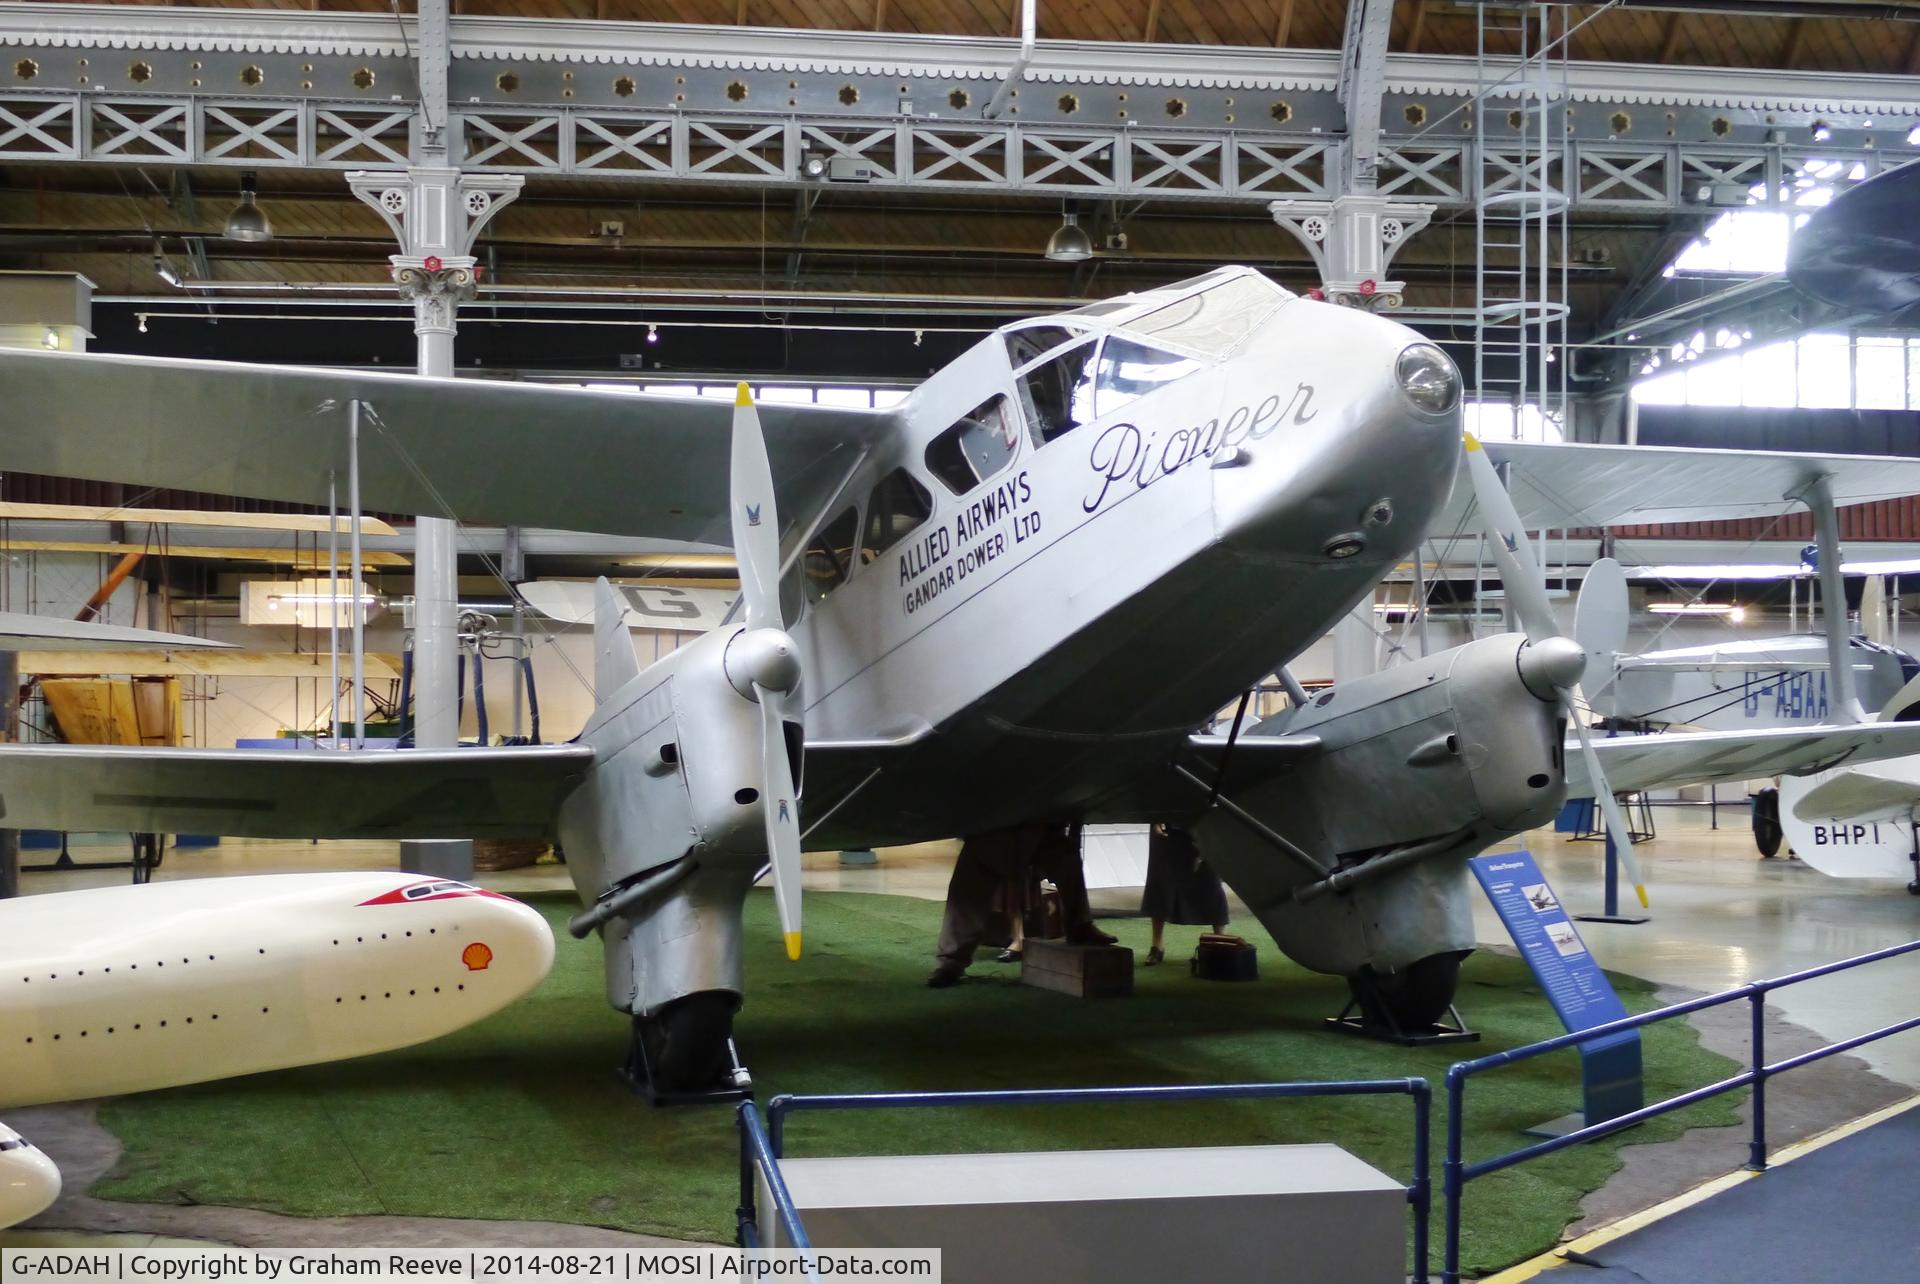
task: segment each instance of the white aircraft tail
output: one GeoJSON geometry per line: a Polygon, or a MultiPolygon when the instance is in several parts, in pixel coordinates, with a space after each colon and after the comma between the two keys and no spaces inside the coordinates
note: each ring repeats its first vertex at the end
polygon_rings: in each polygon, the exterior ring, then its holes
{"type": "Polygon", "coordinates": [[[1920,676],[1916,676],[1895,693],[1878,714],[1877,720],[1883,722],[1920,721],[1920,676]]]}
{"type": "Polygon", "coordinates": [[[1909,760],[1878,764],[1872,773],[1859,768],[1839,768],[1806,776],[1782,775],[1779,790],[1780,823],[1790,846],[1803,862],[1829,877],[1903,879],[1913,877],[1913,831],[1911,817],[1916,785],[1909,770],[1906,781],[1892,775],[1909,760]]]}
{"type": "Polygon", "coordinates": [[[1578,594],[1575,607],[1574,636],[1586,653],[1588,661],[1583,684],[1589,700],[1607,690],[1612,685],[1616,659],[1626,642],[1629,616],[1627,583],[1620,563],[1611,558],[1602,558],[1590,566],[1578,594]]]}
{"type": "Polygon", "coordinates": [[[594,689],[596,701],[604,702],[623,686],[640,674],[639,665],[626,620],[626,605],[604,576],[597,579],[595,586],[594,631],[595,664],[594,671],[594,689]]]}

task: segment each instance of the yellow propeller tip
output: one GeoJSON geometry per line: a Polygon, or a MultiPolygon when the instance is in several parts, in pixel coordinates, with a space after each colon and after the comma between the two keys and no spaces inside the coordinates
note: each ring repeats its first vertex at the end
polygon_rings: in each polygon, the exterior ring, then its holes
{"type": "Polygon", "coordinates": [[[1465,449],[1469,452],[1479,451],[1482,447],[1476,436],[1471,432],[1465,432],[1463,435],[1465,449]]]}
{"type": "Polygon", "coordinates": [[[735,404],[739,407],[744,407],[752,405],[752,398],[749,386],[745,381],[737,383],[735,404]]]}
{"type": "Polygon", "coordinates": [[[795,961],[800,959],[802,951],[802,934],[798,932],[789,932],[784,934],[785,945],[787,954],[790,960],[795,961]]]}
{"type": "Polygon", "coordinates": [[[1640,904],[1642,908],[1650,908],[1650,905],[1647,892],[1644,886],[1636,884],[1635,888],[1640,904]]]}

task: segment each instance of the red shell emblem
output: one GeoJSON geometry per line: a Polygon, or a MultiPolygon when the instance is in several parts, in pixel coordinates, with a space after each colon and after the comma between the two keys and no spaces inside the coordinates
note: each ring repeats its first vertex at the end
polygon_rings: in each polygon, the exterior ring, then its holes
{"type": "Polygon", "coordinates": [[[1377,291],[1377,285],[1375,281],[1371,279],[1367,279],[1360,282],[1358,288],[1358,292],[1363,296],[1373,296],[1377,291]]]}
{"type": "Polygon", "coordinates": [[[444,265],[442,259],[438,256],[430,255],[425,258],[423,264],[426,271],[431,272],[438,272],[442,270],[444,265]]]}
{"type": "Polygon", "coordinates": [[[474,942],[467,945],[461,953],[461,961],[469,971],[478,971],[487,969],[493,958],[493,953],[488,945],[480,942],[474,942]]]}

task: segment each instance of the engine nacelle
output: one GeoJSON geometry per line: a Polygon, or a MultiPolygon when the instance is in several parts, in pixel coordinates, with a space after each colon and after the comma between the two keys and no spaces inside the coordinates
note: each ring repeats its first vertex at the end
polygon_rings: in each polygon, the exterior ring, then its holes
{"type": "MultiPolygon", "coordinates": [[[[588,906],[647,885],[656,886],[603,925],[609,1002],[635,1015],[646,1015],[687,994],[709,990],[741,991],[739,908],[765,858],[766,841],[758,776],[762,715],[757,701],[740,692],[728,670],[728,648],[748,631],[734,628],[705,634],[653,665],[602,702],[581,738],[598,750],[598,766],[562,807],[558,827],[577,892],[588,906]]],[[[798,775],[799,732],[790,725],[786,739],[798,775]]]]}
{"type": "Polygon", "coordinates": [[[1536,695],[1521,675],[1522,637],[1502,634],[1346,683],[1321,694],[1290,718],[1255,727],[1249,734],[1315,734],[1325,746],[1295,769],[1232,797],[1235,801],[1317,858],[1348,867],[1416,843],[1450,840],[1431,857],[1343,892],[1296,903],[1293,891],[1315,878],[1229,815],[1214,812],[1201,822],[1198,839],[1205,857],[1251,907],[1290,957],[1317,971],[1350,976],[1366,968],[1385,973],[1429,956],[1473,949],[1475,939],[1464,859],[1493,842],[1551,820],[1565,799],[1564,732],[1556,703],[1536,695]]]}

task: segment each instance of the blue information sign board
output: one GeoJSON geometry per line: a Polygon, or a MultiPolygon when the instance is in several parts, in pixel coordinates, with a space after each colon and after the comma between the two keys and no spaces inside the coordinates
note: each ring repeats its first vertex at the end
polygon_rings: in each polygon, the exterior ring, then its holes
{"type": "MultiPolygon", "coordinates": [[[[1485,853],[1470,860],[1470,867],[1568,1032],[1590,1029],[1629,1015],[1529,852],[1485,853]]],[[[1630,1112],[1644,1104],[1639,1031],[1626,1031],[1581,1045],[1584,1123],[1593,1124],[1630,1112]]]]}

